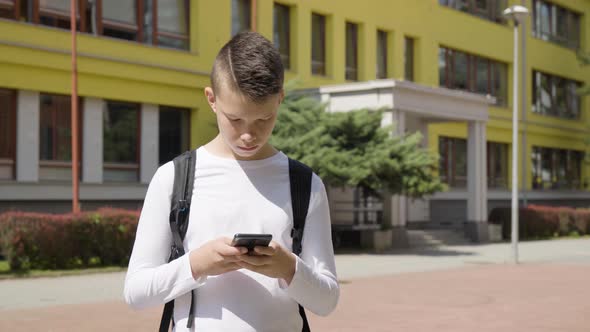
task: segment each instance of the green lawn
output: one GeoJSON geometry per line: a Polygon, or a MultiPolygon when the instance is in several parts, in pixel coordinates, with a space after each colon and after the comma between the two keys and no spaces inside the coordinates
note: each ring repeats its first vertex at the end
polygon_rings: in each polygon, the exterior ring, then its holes
{"type": "Polygon", "coordinates": [[[10,271],[9,266],[7,261],[3,260],[0,263],[0,280],[6,279],[25,278],[54,277],[99,273],[118,272],[124,271],[127,269],[124,267],[115,266],[107,267],[101,267],[84,269],[62,270],[32,270],[25,272],[16,272],[10,271]]]}

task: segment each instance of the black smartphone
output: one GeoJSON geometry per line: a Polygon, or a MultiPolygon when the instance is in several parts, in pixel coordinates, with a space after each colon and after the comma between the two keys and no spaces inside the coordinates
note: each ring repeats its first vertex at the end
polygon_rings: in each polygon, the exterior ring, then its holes
{"type": "Polygon", "coordinates": [[[235,234],[232,242],[232,246],[237,247],[246,247],[248,250],[248,254],[252,254],[253,251],[256,246],[268,246],[272,239],[272,234],[245,234],[239,233],[235,234]]]}

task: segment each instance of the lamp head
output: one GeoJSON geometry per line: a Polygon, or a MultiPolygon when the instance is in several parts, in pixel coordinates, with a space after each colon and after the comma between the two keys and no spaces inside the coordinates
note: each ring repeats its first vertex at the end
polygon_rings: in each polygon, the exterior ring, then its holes
{"type": "Polygon", "coordinates": [[[511,20],[517,25],[523,22],[528,14],[529,14],[529,10],[525,7],[520,5],[515,5],[508,8],[503,11],[503,16],[511,20]]]}

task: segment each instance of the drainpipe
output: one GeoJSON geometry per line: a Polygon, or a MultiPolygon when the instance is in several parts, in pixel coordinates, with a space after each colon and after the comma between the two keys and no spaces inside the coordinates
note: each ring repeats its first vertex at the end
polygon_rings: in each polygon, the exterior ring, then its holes
{"type": "MultiPolygon", "coordinates": [[[[530,158],[527,152],[527,110],[528,112],[526,95],[527,89],[527,81],[526,48],[527,26],[526,20],[521,23],[521,77],[521,98],[522,140],[522,152],[521,158],[522,162],[521,169],[521,178],[523,183],[522,192],[523,207],[527,207],[527,185],[529,184],[528,179],[527,165],[530,158]]],[[[521,0],[522,6],[527,6],[527,0],[521,0]]]]}
{"type": "Polygon", "coordinates": [[[76,0],[70,0],[70,24],[72,48],[71,54],[72,62],[72,80],[71,103],[71,129],[72,133],[71,137],[72,173],[72,213],[80,213],[79,198],[79,172],[78,127],[78,104],[77,81],[77,64],[76,41],[76,0]]]}

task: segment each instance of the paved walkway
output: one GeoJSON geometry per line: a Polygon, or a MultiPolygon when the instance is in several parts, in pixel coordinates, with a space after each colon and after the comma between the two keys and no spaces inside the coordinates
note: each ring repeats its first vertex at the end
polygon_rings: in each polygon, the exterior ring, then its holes
{"type": "MultiPolygon", "coordinates": [[[[590,321],[590,239],[529,242],[520,245],[521,265],[503,264],[510,261],[510,244],[498,244],[423,249],[377,255],[357,254],[337,255],[337,267],[342,287],[341,300],[335,312],[327,318],[309,316],[315,331],[473,331],[589,331],[590,321]]],[[[153,330],[159,320],[161,308],[137,312],[128,308],[121,299],[124,273],[107,274],[49,279],[0,281],[0,331],[136,331],[153,330]]]]}

